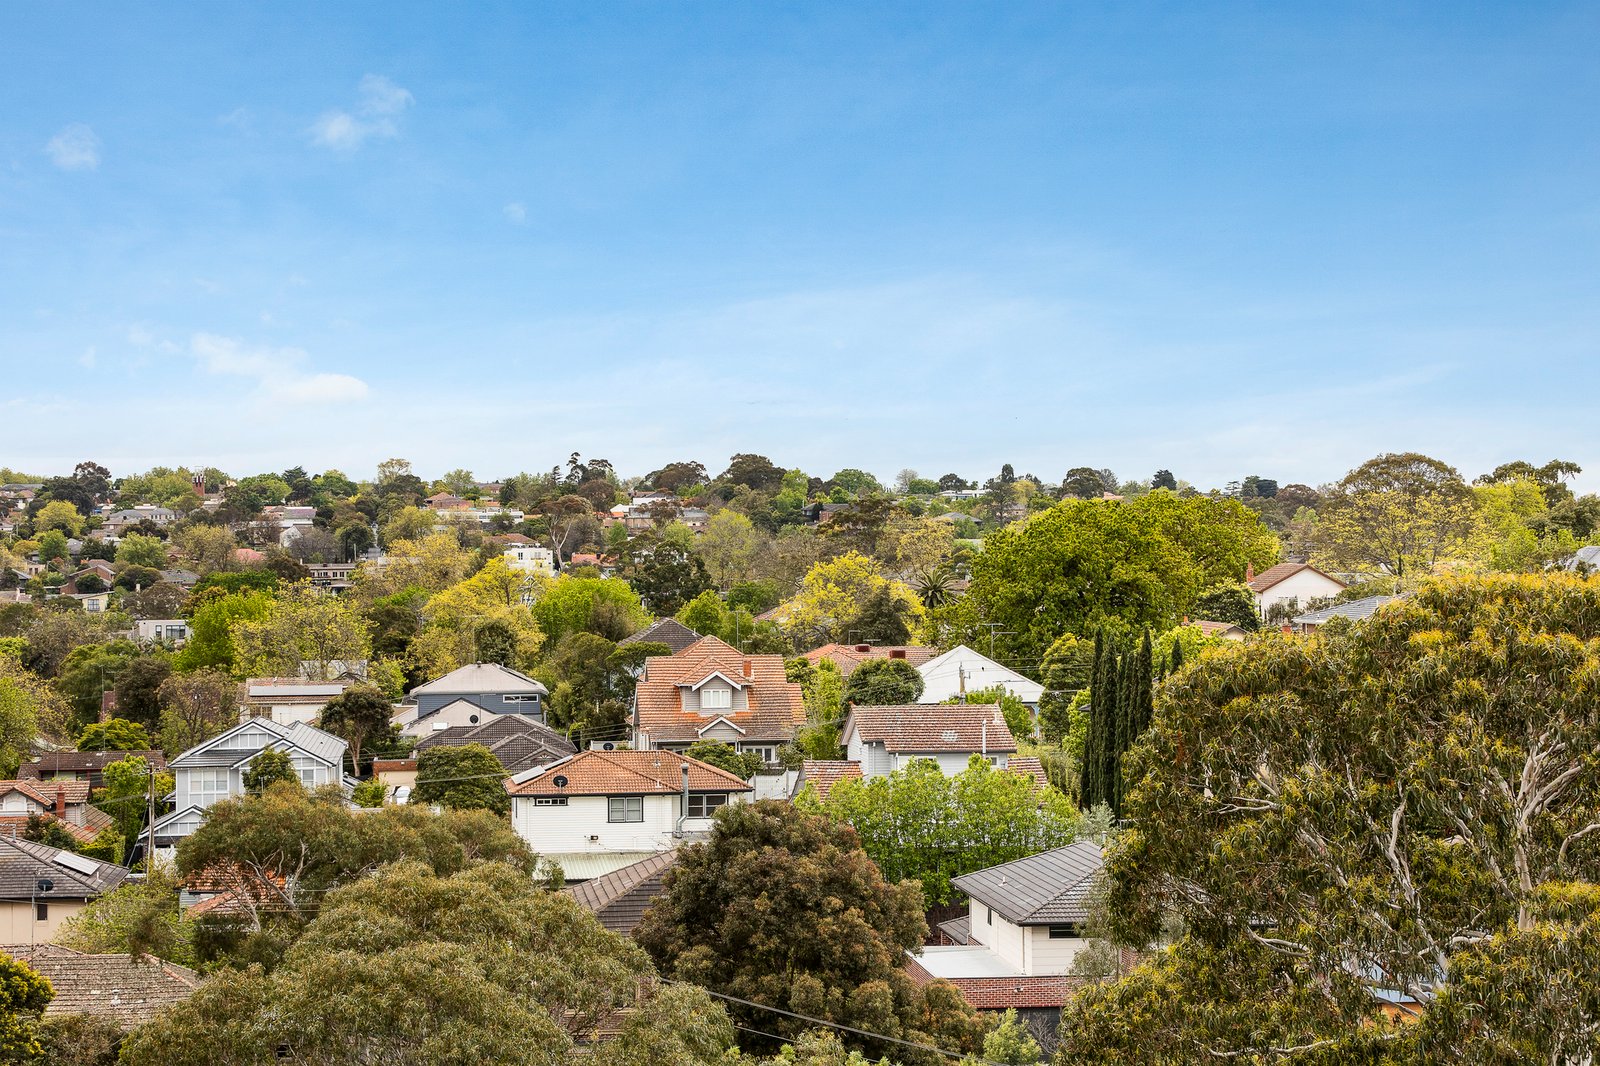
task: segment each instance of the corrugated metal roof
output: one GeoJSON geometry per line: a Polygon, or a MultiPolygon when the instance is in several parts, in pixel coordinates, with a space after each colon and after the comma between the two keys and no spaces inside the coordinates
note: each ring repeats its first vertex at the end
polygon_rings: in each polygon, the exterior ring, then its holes
{"type": "Polygon", "coordinates": [[[1095,877],[1103,863],[1101,849],[1091,841],[1079,842],[952,879],[953,885],[1017,925],[1038,925],[1084,921],[1088,916],[1089,893],[1095,877]]]}
{"type": "Polygon", "coordinates": [[[1320,625],[1334,618],[1344,618],[1356,621],[1367,619],[1384,605],[1402,598],[1401,596],[1372,596],[1300,615],[1292,619],[1293,624],[1315,626],[1320,625]]]}

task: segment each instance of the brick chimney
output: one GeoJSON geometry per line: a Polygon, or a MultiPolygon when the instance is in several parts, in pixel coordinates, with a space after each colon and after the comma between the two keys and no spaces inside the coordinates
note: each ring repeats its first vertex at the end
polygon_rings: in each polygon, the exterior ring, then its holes
{"type": "Polygon", "coordinates": [[[888,654],[888,658],[892,660],[904,660],[906,657],[906,653],[904,649],[897,648],[889,650],[888,654]]]}
{"type": "Polygon", "coordinates": [[[752,662],[749,658],[745,658],[742,662],[742,674],[744,679],[748,680],[752,678],[752,662]]]}
{"type": "Polygon", "coordinates": [[[856,644],[854,649],[857,653],[866,654],[871,652],[871,645],[867,644],[856,644]]]}
{"type": "Polygon", "coordinates": [[[1253,580],[1256,575],[1253,567],[1253,563],[1247,562],[1245,581],[1247,583],[1253,580]]]}
{"type": "Polygon", "coordinates": [[[55,797],[54,810],[54,814],[57,819],[62,821],[66,821],[66,800],[64,787],[58,786],[55,797]]]}

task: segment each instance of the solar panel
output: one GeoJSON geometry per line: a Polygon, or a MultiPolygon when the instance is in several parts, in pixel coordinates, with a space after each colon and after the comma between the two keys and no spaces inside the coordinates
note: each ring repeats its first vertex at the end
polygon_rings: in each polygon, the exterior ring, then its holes
{"type": "Polygon", "coordinates": [[[96,861],[75,853],[62,851],[54,859],[55,863],[64,867],[84,874],[93,875],[99,871],[100,864],[96,861]]]}

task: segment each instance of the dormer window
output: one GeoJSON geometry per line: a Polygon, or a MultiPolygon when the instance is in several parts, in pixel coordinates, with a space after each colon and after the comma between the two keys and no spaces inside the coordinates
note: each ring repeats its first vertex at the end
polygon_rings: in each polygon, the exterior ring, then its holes
{"type": "Polygon", "coordinates": [[[704,688],[700,694],[702,710],[726,710],[732,707],[732,690],[726,687],[718,686],[704,688]]]}

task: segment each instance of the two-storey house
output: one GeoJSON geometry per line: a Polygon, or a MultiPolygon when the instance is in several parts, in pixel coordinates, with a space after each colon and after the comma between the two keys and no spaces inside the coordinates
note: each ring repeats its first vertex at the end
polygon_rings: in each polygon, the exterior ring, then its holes
{"type": "Polygon", "coordinates": [[[583,881],[618,870],[708,832],[715,812],[726,804],[747,801],[752,786],[731,773],[692,758],[665,751],[588,751],[581,752],[548,766],[512,777],[506,786],[512,800],[512,825],[537,853],[560,864],[568,881],[583,881]]]}
{"type": "Polygon", "coordinates": [[[472,663],[412,689],[408,701],[416,710],[406,710],[397,722],[408,735],[422,736],[443,724],[450,728],[479,724],[494,714],[518,714],[543,723],[548,690],[542,683],[513,669],[495,663],[472,663]]]}
{"type": "Polygon", "coordinates": [[[939,705],[861,706],[852,708],[842,728],[840,738],[848,760],[859,764],[864,778],[884,776],[918,759],[932,760],[949,777],[966,770],[972,755],[978,755],[997,768],[1005,768],[1018,746],[997,704],[943,704],[939,705]]]}
{"type": "Polygon", "coordinates": [[[220,800],[241,796],[245,792],[243,776],[254,758],[265,750],[284,751],[303,784],[308,790],[332,784],[350,787],[343,771],[348,745],[346,741],[307,724],[282,725],[266,717],[254,717],[182,753],[168,763],[175,779],[173,812],[158,820],[153,830],[157,851],[175,848],[177,841],[193,833],[201,825],[205,810],[220,800]]]}
{"type": "Polygon", "coordinates": [[[635,748],[683,751],[698,740],[714,740],[729,744],[738,750],[759,753],[768,764],[776,761],[778,748],[791,742],[806,718],[800,686],[787,680],[782,655],[745,655],[716,637],[703,637],[675,655],[648,658],[636,689],[634,715],[635,748]]]}

